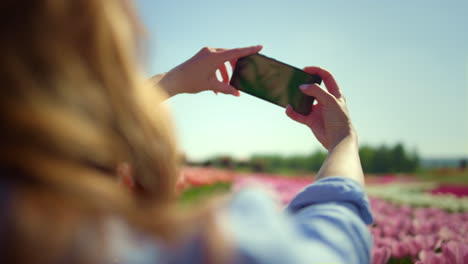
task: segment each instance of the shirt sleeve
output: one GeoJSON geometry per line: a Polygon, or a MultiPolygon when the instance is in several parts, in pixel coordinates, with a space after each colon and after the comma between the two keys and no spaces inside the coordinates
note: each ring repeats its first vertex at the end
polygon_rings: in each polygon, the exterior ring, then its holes
{"type": "Polygon", "coordinates": [[[372,245],[372,239],[366,225],[373,221],[368,200],[363,188],[359,183],[348,178],[340,177],[330,177],[319,180],[308,186],[296,196],[287,207],[285,211],[279,210],[276,204],[269,197],[257,190],[248,190],[242,191],[234,198],[227,211],[224,223],[224,227],[229,233],[237,247],[238,255],[238,263],[245,263],[274,264],[278,263],[336,264],[341,263],[354,264],[361,264],[370,263],[370,253],[372,245]]]}

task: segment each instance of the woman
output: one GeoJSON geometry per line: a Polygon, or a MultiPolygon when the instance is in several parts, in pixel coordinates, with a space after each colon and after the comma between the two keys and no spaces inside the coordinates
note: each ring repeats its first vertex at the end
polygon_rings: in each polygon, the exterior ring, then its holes
{"type": "Polygon", "coordinates": [[[195,93],[206,90],[236,95],[238,90],[228,85],[223,63],[260,51],[260,46],[227,50],[205,48],[188,61],[166,74],[154,77],[151,82],[145,82],[135,60],[140,29],[128,1],[62,0],[34,1],[18,1],[8,0],[1,3],[0,45],[3,56],[0,66],[1,93],[0,176],[1,213],[0,218],[0,263],[369,263],[371,237],[365,226],[373,221],[363,188],[364,180],[358,154],[357,136],[351,122],[342,93],[332,75],[321,68],[307,67],[305,71],[319,75],[323,78],[327,91],[315,84],[301,86],[303,93],[316,97],[318,102],[309,116],[302,116],[288,107],[286,112],[292,119],[309,126],[317,138],[330,153],[317,176],[317,180],[294,198],[285,212],[278,211],[272,202],[258,192],[248,191],[239,193],[230,201],[213,203],[190,213],[180,212],[175,205],[174,189],[179,160],[172,128],[165,109],[159,104],[165,97],[181,93],[195,93]],[[220,69],[224,77],[224,83],[215,78],[215,69],[220,69]],[[131,172],[126,167],[122,164],[130,164],[131,172]]]}

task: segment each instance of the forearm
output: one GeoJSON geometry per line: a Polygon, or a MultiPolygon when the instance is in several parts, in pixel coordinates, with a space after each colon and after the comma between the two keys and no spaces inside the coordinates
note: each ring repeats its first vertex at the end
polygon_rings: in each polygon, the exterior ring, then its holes
{"type": "Polygon", "coordinates": [[[359,156],[359,149],[357,136],[354,134],[345,138],[339,143],[335,146],[330,149],[327,157],[316,177],[318,179],[334,176],[338,176],[347,177],[357,181],[364,185],[364,176],[359,156]]]}
{"type": "Polygon", "coordinates": [[[158,87],[163,90],[167,94],[169,98],[177,94],[179,94],[178,93],[174,87],[174,85],[171,85],[171,81],[169,76],[167,76],[167,73],[162,73],[151,77],[150,81],[152,85],[152,86],[155,90],[158,87]]]}

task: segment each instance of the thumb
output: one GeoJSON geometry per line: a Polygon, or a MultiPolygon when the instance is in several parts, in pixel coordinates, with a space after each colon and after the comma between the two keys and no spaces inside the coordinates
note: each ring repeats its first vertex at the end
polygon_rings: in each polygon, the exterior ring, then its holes
{"type": "Polygon", "coordinates": [[[300,88],[303,93],[307,95],[312,96],[316,98],[318,102],[324,105],[329,105],[335,102],[336,102],[336,100],[332,94],[331,94],[327,91],[323,89],[317,84],[302,84],[304,85],[300,85],[300,88]]]}
{"type": "Polygon", "coordinates": [[[226,83],[221,82],[217,82],[216,86],[214,87],[214,91],[216,92],[220,92],[226,94],[230,94],[236,96],[240,96],[240,92],[237,89],[230,85],[226,83]]]}

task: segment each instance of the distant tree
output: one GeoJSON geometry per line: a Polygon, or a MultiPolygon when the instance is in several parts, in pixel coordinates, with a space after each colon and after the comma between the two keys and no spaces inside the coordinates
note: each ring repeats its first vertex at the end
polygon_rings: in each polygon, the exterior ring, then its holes
{"type": "Polygon", "coordinates": [[[307,171],[318,172],[320,169],[327,156],[327,153],[323,151],[317,151],[313,153],[306,158],[306,168],[305,168],[307,171]]]}
{"type": "Polygon", "coordinates": [[[389,152],[389,149],[384,145],[383,145],[378,148],[375,151],[372,161],[372,167],[371,172],[376,173],[386,173],[390,172],[390,164],[391,160],[389,152]]]}
{"type": "Polygon", "coordinates": [[[420,160],[416,150],[409,154],[402,143],[399,143],[392,147],[388,147],[383,145],[376,148],[368,146],[361,147],[359,151],[361,162],[364,172],[369,173],[393,173],[412,172],[419,168],[420,160]]]}
{"type": "Polygon", "coordinates": [[[373,167],[373,161],[375,153],[375,149],[369,146],[364,146],[360,148],[359,153],[360,158],[362,167],[363,167],[363,171],[366,173],[372,173],[374,172],[373,167]]]}
{"type": "MultiPolygon", "coordinates": [[[[255,171],[260,172],[270,172],[275,173],[286,169],[301,172],[317,172],[321,167],[327,156],[326,151],[316,151],[308,155],[293,155],[287,157],[275,154],[271,155],[253,155],[249,160],[237,161],[226,155],[213,158],[202,163],[201,165],[229,168],[237,167],[238,168],[250,168],[255,171]]],[[[360,157],[362,166],[365,173],[391,173],[414,172],[420,167],[420,159],[417,151],[408,152],[402,143],[397,143],[396,145],[388,147],[384,145],[374,147],[367,145],[362,146],[359,150],[360,157]]]]}
{"type": "Polygon", "coordinates": [[[258,171],[261,166],[261,171],[269,172],[273,172],[278,169],[284,166],[284,160],[282,156],[278,155],[255,155],[251,157],[251,161],[252,165],[257,169],[254,170],[258,171]]]}
{"type": "Polygon", "coordinates": [[[273,172],[286,166],[284,157],[280,155],[270,155],[265,157],[267,169],[267,171],[273,172]]]}
{"type": "Polygon", "coordinates": [[[460,170],[465,170],[467,167],[467,160],[465,159],[461,159],[459,165],[460,170]]]}
{"type": "Polygon", "coordinates": [[[267,168],[266,163],[267,162],[263,159],[258,158],[251,161],[251,164],[253,171],[258,172],[265,172],[267,168]]]}
{"type": "Polygon", "coordinates": [[[200,164],[204,167],[209,167],[213,166],[213,161],[209,160],[206,160],[200,164]]]}
{"type": "Polygon", "coordinates": [[[286,158],[285,160],[285,164],[288,169],[297,170],[304,170],[305,165],[304,162],[305,157],[304,156],[296,155],[295,156],[291,156],[286,158]]]}
{"type": "Polygon", "coordinates": [[[421,161],[417,151],[416,150],[412,150],[414,151],[410,154],[409,161],[410,159],[410,164],[408,168],[407,172],[413,172],[419,169],[421,165],[421,161]]]}
{"type": "Polygon", "coordinates": [[[218,158],[218,162],[220,166],[220,167],[225,168],[232,169],[234,166],[234,162],[232,158],[233,157],[227,156],[222,156],[218,158]]]}
{"type": "Polygon", "coordinates": [[[406,155],[404,147],[401,143],[397,143],[389,152],[389,164],[388,171],[394,173],[407,171],[410,165],[410,161],[406,155]]]}

